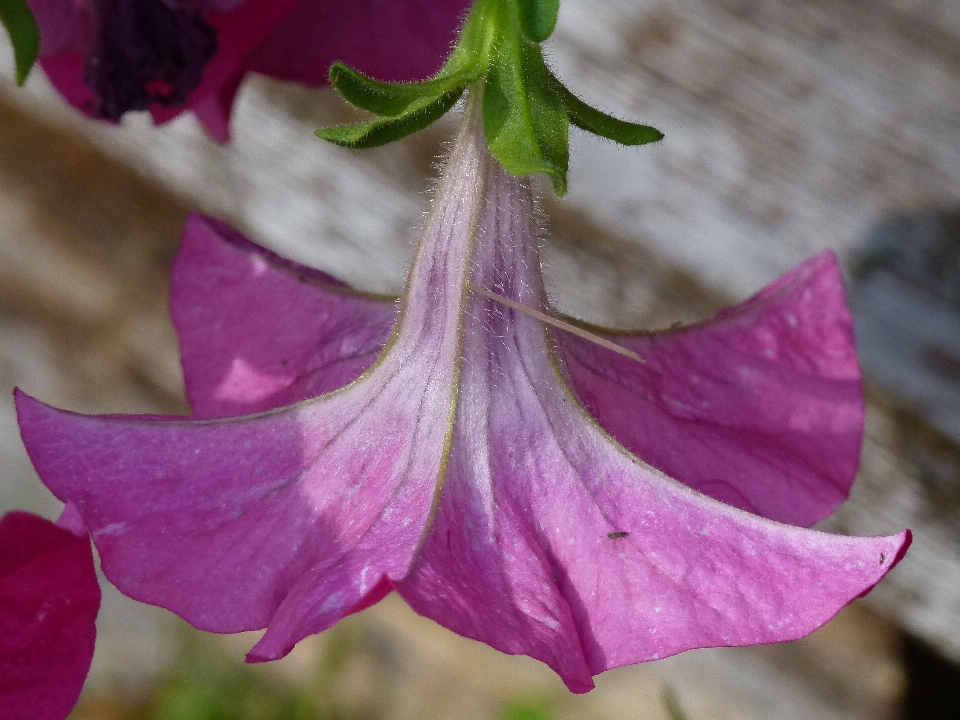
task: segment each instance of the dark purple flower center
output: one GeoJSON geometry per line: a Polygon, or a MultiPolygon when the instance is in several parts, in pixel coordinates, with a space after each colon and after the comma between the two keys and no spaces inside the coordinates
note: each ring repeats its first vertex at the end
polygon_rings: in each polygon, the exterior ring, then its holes
{"type": "Polygon", "coordinates": [[[216,52],[217,39],[215,29],[205,21],[200,11],[178,0],[92,0],[91,7],[95,36],[86,58],[84,81],[97,97],[96,116],[117,121],[128,110],[146,110],[153,102],[168,107],[186,104],[189,95],[199,84],[207,65],[216,52]]]}

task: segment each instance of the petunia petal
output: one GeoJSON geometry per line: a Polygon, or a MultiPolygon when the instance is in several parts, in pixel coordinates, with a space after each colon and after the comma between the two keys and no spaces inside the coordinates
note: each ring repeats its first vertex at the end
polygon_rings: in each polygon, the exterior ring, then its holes
{"type": "Polygon", "coordinates": [[[780,522],[808,526],[826,517],[847,497],[858,467],[864,416],[862,388],[851,317],[836,260],[831,253],[825,253],[795,268],[746,302],[721,312],[713,321],[677,331],[640,334],[608,334],[610,339],[642,356],[641,364],[569,333],[555,333],[571,381],[584,405],[605,429],[634,454],[665,473],[718,500],[780,522]]]}
{"type": "MultiPolygon", "coordinates": [[[[345,62],[368,74],[387,79],[407,81],[427,78],[439,69],[451,51],[462,16],[470,4],[468,0],[369,0],[333,3],[329,0],[248,0],[229,12],[211,15],[210,22],[217,29],[219,49],[189,104],[213,137],[221,141],[229,140],[229,116],[238,87],[246,73],[254,72],[315,87],[327,85],[329,68],[333,61],[345,62]]],[[[183,109],[154,107],[152,113],[156,123],[166,122],[183,109]]]]}
{"type": "Polygon", "coordinates": [[[331,62],[343,61],[370,75],[392,80],[420,80],[435,74],[450,53],[469,0],[355,0],[347,3],[328,0],[195,0],[186,3],[163,0],[111,0],[112,4],[96,3],[95,12],[85,0],[29,0],[41,33],[41,66],[67,101],[85,115],[115,121],[123,112],[148,106],[156,123],[164,123],[190,108],[215,140],[229,140],[229,116],[236,93],[246,73],[255,72],[312,86],[325,86],[331,62]],[[210,59],[205,36],[215,34],[216,54],[210,59]]]}
{"type": "Polygon", "coordinates": [[[180,250],[171,272],[171,311],[179,336],[188,399],[196,416],[208,418],[246,414],[275,408],[335,390],[355,380],[372,365],[389,339],[400,306],[395,302],[357,293],[324,273],[287,261],[248,241],[224,223],[194,214],[187,221],[180,250]]]}
{"type": "Polygon", "coordinates": [[[77,535],[35,515],[17,511],[0,517],[0,720],[63,720],[77,701],[92,660],[96,634],[95,621],[100,601],[100,591],[94,568],[91,546],[86,535],[77,535]]]}
{"type": "Polygon", "coordinates": [[[26,0],[39,27],[41,43],[40,52],[43,57],[64,53],[83,53],[90,30],[90,15],[85,3],[81,0],[26,0]]]}
{"type": "Polygon", "coordinates": [[[302,0],[296,10],[272,30],[251,56],[249,70],[312,86],[327,85],[329,67],[335,61],[342,62],[380,80],[404,82],[425,79],[435,74],[451,52],[462,20],[472,3],[468,0],[356,0],[352,2],[332,2],[328,0],[302,0]]]}
{"type": "MultiPolygon", "coordinates": [[[[795,639],[821,626],[852,599],[866,592],[899,560],[909,543],[909,533],[871,539],[835,536],[766,521],[698,494],[631,455],[593,421],[566,386],[541,322],[475,294],[465,315],[463,368],[449,469],[435,523],[412,574],[395,586],[415,610],[458,632],[510,653],[523,653],[544,661],[558,672],[574,693],[592,688],[591,676],[613,667],[666,657],[691,648],[756,644],[795,639]]],[[[528,187],[490,161],[471,282],[524,305],[539,307],[543,298],[528,187]]]]}
{"type": "Polygon", "coordinates": [[[50,408],[20,393],[16,405],[25,445],[42,479],[58,497],[77,506],[97,545],[105,575],[129,596],[171,609],[202,629],[226,632],[268,627],[250,659],[273,659],[287,653],[298,640],[381,598],[393,581],[407,574],[432,512],[446,464],[459,370],[462,307],[470,247],[462,240],[473,233],[477,192],[470,181],[480,160],[471,145],[454,154],[425,230],[394,336],[378,363],[365,375],[343,390],[276,411],[227,421],[185,421],[83,416],[50,408]]]}
{"type": "MultiPolygon", "coordinates": [[[[96,99],[94,93],[84,82],[83,78],[85,59],[83,54],[78,52],[68,52],[46,56],[42,54],[39,61],[52,85],[70,105],[86,116],[93,117],[96,104],[96,99]]],[[[43,32],[41,27],[41,38],[43,32]]]]}
{"type": "MultiPolygon", "coordinates": [[[[250,56],[256,48],[298,5],[300,0],[248,0],[228,12],[211,14],[208,19],[217,36],[217,52],[208,65],[199,86],[191,93],[186,107],[202,107],[199,118],[214,138],[223,142],[229,140],[229,115],[238,88],[246,72],[250,56]]],[[[162,124],[179,115],[185,107],[164,107],[155,104],[150,110],[155,123],[162,124]]]]}

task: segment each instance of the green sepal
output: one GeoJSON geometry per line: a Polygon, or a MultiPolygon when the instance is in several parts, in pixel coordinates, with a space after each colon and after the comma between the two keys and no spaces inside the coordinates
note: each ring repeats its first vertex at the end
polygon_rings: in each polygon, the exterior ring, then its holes
{"type": "Polygon", "coordinates": [[[539,43],[547,39],[552,33],[556,25],[560,0],[514,0],[516,5],[522,30],[528,39],[539,43]]]}
{"type": "Polygon", "coordinates": [[[490,18],[499,16],[496,5],[503,0],[475,0],[474,5],[467,17],[459,39],[451,55],[440,72],[441,75],[456,74],[466,71],[472,66],[480,70],[481,75],[485,74],[496,43],[497,31],[497,22],[490,22],[490,18]]]}
{"type": "Polygon", "coordinates": [[[652,127],[620,120],[589,106],[564,87],[547,67],[539,44],[554,31],[560,0],[475,0],[452,55],[435,78],[419,82],[396,84],[377,81],[341,64],[334,64],[330,72],[331,84],[352,104],[378,117],[354,125],[318,130],[317,136],[349,148],[379,147],[425,127],[446,113],[469,85],[482,92],[484,132],[490,150],[508,172],[517,176],[547,172],[558,195],[566,193],[569,158],[569,126],[573,125],[625,145],[639,145],[660,140],[664,134],[652,127]]]}
{"type": "Polygon", "coordinates": [[[36,21],[31,10],[24,0],[0,0],[0,21],[5,27],[10,37],[14,52],[16,71],[16,81],[19,86],[23,85],[38,56],[40,47],[40,36],[36,21]]]}
{"type": "Polygon", "coordinates": [[[374,80],[340,63],[335,63],[331,68],[329,76],[331,83],[347,101],[357,107],[378,115],[393,117],[405,114],[417,103],[427,100],[436,100],[441,96],[458,89],[462,91],[465,86],[481,78],[484,70],[479,67],[465,68],[459,72],[447,74],[442,73],[432,80],[420,82],[396,84],[374,80]]]}
{"type": "Polygon", "coordinates": [[[402,138],[426,127],[448,112],[461,96],[464,88],[456,88],[436,98],[421,98],[412,103],[403,114],[391,117],[378,117],[368,121],[351,125],[320,129],[315,132],[317,136],[341,146],[356,149],[378,147],[402,138]]]}
{"type": "Polygon", "coordinates": [[[563,102],[570,122],[578,128],[614,141],[622,145],[631,146],[641,145],[662,140],[664,136],[662,132],[650,126],[624,121],[609,115],[591,106],[578,98],[554,76],[555,87],[563,102]]]}
{"type": "MultiPolygon", "coordinates": [[[[331,66],[329,77],[331,84],[354,106],[378,115],[394,117],[406,114],[416,104],[435,100],[448,93],[482,79],[486,73],[488,61],[495,38],[495,26],[487,21],[482,6],[479,11],[470,13],[462,30],[458,44],[440,72],[432,79],[419,82],[393,83],[378,81],[340,63],[335,63],[331,66]]],[[[477,5],[481,5],[485,0],[480,0],[477,5]]]]}
{"type": "Polygon", "coordinates": [[[483,110],[485,135],[491,152],[511,174],[518,176],[542,172],[549,174],[557,194],[562,196],[566,191],[569,156],[569,123],[565,107],[555,88],[553,78],[547,69],[538,45],[517,35],[514,42],[501,44],[488,73],[484,89],[483,110]]]}

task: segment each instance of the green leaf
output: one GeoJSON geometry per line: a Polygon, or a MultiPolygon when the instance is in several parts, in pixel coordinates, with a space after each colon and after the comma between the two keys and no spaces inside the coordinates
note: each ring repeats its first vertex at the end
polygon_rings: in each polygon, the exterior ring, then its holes
{"type": "Polygon", "coordinates": [[[557,195],[565,195],[569,153],[569,123],[564,105],[556,90],[552,77],[546,67],[538,45],[519,36],[502,41],[487,77],[483,101],[485,135],[491,151],[511,174],[519,176],[541,172],[550,174],[557,195]]]}
{"type": "Polygon", "coordinates": [[[548,697],[538,699],[520,699],[509,702],[502,710],[499,716],[499,720],[552,720],[556,715],[553,707],[554,703],[548,697]]]}
{"type": "Polygon", "coordinates": [[[551,35],[556,25],[559,6],[559,0],[514,0],[518,10],[521,27],[527,38],[535,42],[543,42],[551,35]]]}
{"type": "Polygon", "coordinates": [[[441,74],[432,80],[420,82],[396,84],[383,82],[372,79],[340,63],[335,63],[331,68],[329,76],[331,83],[343,96],[349,102],[355,106],[381,116],[398,116],[409,112],[412,107],[419,102],[436,100],[441,96],[458,89],[462,92],[463,87],[481,78],[483,70],[479,67],[465,68],[459,72],[448,74],[441,74]]]}
{"type": "Polygon", "coordinates": [[[457,88],[436,98],[422,98],[414,102],[405,113],[394,117],[380,117],[364,122],[352,125],[321,129],[316,131],[317,136],[344,147],[359,149],[381,146],[399,139],[426,127],[444,115],[457,101],[463,92],[463,88],[457,88]]]}
{"type": "Polygon", "coordinates": [[[589,105],[578,98],[554,77],[557,90],[562,100],[571,123],[579,128],[628,146],[640,145],[658,141],[664,137],[662,132],[650,126],[624,121],[611,116],[589,105]]]}
{"type": "Polygon", "coordinates": [[[546,67],[540,45],[556,27],[559,0],[475,0],[453,53],[436,77],[420,82],[396,84],[377,81],[339,63],[330,68],[330,81],[349,102],[380,117],[353,125],[319,130],[318,136],[346,147],[361,148],[380,146],[424,128],[447,112],[469,85],[482,86],[484,130],[488,146],[509,173],[520,176],[543,172],[550,176],[558,196],[566,193],[569,158],[569,130],[570,124],[625,145],[639,145],[660,140],[664,134],[652,127],[617,119],[576,98],[546,67]]]}
{"type": "Polygon", "coordinates": [[[35,19],[29,7],[24,0],[0,0],[0,19],[8,32],[13,46],[16,66],[16,80],[18,85],[23,85],[27,76],[38,57],[40,45],[40,35],[35,19]]]}

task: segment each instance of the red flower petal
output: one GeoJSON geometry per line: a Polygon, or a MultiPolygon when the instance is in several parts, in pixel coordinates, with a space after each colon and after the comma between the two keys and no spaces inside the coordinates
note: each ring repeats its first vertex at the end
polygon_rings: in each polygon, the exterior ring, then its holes
{"type": "Polygon", "coordinates": [[[86,535],[78,536],[44,519],[25,512],[10,512],[0,519],[0,672],[0,720],[59,720],[67,716],[78,698],[91,663],[96,635],[95,621],[100,601],[100,590],[94,570],[91,546],[86,535]]]}

